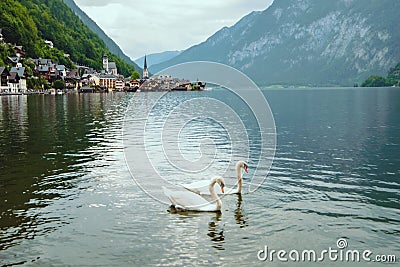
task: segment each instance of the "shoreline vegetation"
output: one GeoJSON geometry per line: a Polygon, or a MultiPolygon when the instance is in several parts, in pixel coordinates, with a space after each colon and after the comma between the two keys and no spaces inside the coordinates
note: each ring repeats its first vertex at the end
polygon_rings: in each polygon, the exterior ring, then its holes
{"type": "Polygon", "coordinates": [[[373,75],[366,79],[361,85],[361,87],[400,87],[400,63],[395,66],[395,67],[390,69],[388,75],[385,77],[381,76],[373,75]]]}

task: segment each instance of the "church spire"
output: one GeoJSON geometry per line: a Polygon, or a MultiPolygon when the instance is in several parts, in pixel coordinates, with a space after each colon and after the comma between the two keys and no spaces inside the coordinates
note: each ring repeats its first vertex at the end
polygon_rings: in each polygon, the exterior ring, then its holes
{"type": "Polygon", "coordinates": [[[143,73],[142,77],[143,79],[147,79],[149,78],[149,74],[147,66],[147,59],[145,54],[144,62],[143,73]]]}

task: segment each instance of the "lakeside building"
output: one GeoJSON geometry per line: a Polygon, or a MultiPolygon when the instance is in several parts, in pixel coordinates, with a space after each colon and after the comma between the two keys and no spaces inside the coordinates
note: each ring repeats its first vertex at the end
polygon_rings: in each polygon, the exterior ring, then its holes
{"type": "Polygon", "coordinates": [[[111,74],[117,76],[118,74],[118,72],[117,67],[115,62],[109,62],[107,54],[104,54],[103,57],[103,67],[104,71],[108,74],[111,74]]]}
{"type": "Polygon", "coordinates": [[[4,92],[3,93],[9,90],[8,79],[9,81],[8,77],[11,75],[5,67],[0,67],[0,92],[4,92]]]}
{"type": "Polygon", "coordinates": [[[145,80],[143,84],[141,84],[140,89],[142,91],[187,91],[192,90],[192,84],[189,80],[185,79],[183,79],[175,78],[169,75],[155,75],[145,80]]]}
{"type": "Polygon", "coordinates": [[[109,89],[110,90],[115,89],[116,80],[116,76],[111,74],[101,74],[99,77],[99,86],[103,88],[109,89]]]}
{"type": "Polygon", "coordinates": [[[25,68],[21,66],[23,65],[19,63],[18,63],[16,67],[12,67],[10,71],[9,72],[4,68],[6,67],[0,67],[1,82],[0,91],[2,93],[11,93],[9,94],[25,93],[27,90],[27,86],[26,77],[27,77],[25,68]]]}

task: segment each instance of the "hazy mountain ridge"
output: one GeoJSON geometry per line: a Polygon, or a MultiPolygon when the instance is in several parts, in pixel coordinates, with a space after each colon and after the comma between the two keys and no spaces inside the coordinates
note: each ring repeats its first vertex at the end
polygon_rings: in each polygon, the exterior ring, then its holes
{"type": "MultiPolygon", "coordinates": [[[[151,66],[154,65],[164,62],[171,59],[176,56],[180,54],[183,51],[174,50],[176,51],[165,51],[163,52],[150,54],[146,55],[148,67],[151,72],[151,66]]],[[[142,66],[144,65],[144,56],[134,60],[137,65],[142,66]]]]}
{"type": "Polygon", "coordinates": [[[400,7],[400,1],[392,0],[340,0],[336,1],[318,0],[276,0],[269,8],[261,12],[252,12],[230,28],[223,28],[204,42],[190,48],[171,60],[153,67],[157,71],[163,68],[182,62],[195,60],[211,60],[227,64],[242,70],[260,85],[278,84],[311,85],[351,85],[364,79],[372,74],[385,74],[400,61],[400,31],[396,28],[400,21],[397,11],[400,7]]]}

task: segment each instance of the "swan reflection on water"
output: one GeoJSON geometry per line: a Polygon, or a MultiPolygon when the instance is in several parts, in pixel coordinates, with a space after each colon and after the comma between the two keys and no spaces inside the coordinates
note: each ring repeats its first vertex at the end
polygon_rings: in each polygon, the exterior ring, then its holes
{"type": "Polygon", "coordinates": [[[224,224],[222,220],[222,212],[212,213],[207,213],[194,211],[182,210],[171,207],[167,211],[172,214],[176,214],[180,215],[180,220],[189,218],[191,220],[195,218],[199,218],[205,216],[212,215],[206,220],[209,220],[208,227],[207,236],[211,239],[212,247],[218,250],[224,250],[225,239],[223,226],[224,224]]]}
{"type": "Polygon", "coordinates": [[[224,246],[225,240],[224,233],[223,224],[221,220],[221,213],[215,213],[215,218],[208,223],[209,229],[207,235],[210,237],[213,244],[212,247],[216,248],[218,250],[224,250],[224,246]]]}
{"type": "Polygon", "coordinates": [[[247,220],[248,220],[247,216],[242,207],[242,195],[240,194],[236,195],[238,196],[237,207],[234,214],[235,219],[237,224],[240,225],[240,228],[244,228],[248,226],[247,220]]]}
{"type": "MultiPolygon", "coordinates": [[[[185,217],[194,217],[203,216],[211,214],[212,215],[208,223],[208,227],[207,236],[211,239],[212,247],[218,250],[225,250],[224,246],[225,242],[224,227],[224,223],[222,220],[222,212],[210,213],[206,213],[202,212],[185,210],[177,209],[171,205],[168,211],[172,214],[177,214],[181,215],[185,217]]],[[[248,226],[248,217],[244,210],[242,206],[243,200],[242,195],[238,193],[237,198],[236,208],[234,211],[234,218],[236,222],[240,228],[244,228],[248,226]]]]}

